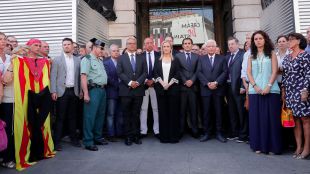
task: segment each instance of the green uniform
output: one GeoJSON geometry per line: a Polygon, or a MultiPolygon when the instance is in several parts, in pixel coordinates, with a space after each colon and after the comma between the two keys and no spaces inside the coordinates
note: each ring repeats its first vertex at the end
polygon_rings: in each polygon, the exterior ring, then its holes
{"type": "Polygon", "coordinates": [[[94,141],[99,141],[102,137],[102,131],[104,123],[105,116],[106,102],[106,92],[104,88],[98,87],[107,84],[107,76],[102,60],[98,59],[93,55],[89,53],[81,62],[81,74],[86,74],[88,83],[96,84],[97,86],[90,89],[90,87],[88,90],[90,101],[89,103],[84,103],[84,107],[83,130],[83,144],[86,146],[90,146],[95,144],[94,141]]]}

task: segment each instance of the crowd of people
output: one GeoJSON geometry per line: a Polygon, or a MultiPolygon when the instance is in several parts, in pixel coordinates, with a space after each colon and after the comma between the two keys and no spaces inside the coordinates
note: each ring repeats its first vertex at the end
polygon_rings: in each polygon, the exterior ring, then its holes
{"type": "Polygon", "coordinates": [[[56,151],[63,151],[63,137],[68,135],[71,145],[93,151],[98,151],[98,146],[124,140],[125,145],[142,144],[142,140],[150,134],[150,128],[160,143],[179,143],[186,132],[203,143],[215,137],[220,142],[235,141],[239,143],[249,143],[252,150],[257,153],[272,154],[282,154],[290,137],[295,137],[294,147],[296,147],[293,157],[297,159],[309,159],[310,152],[310,27],[306,37],[298,33],[279,36],[274,45],[266,32],[260,30],[246,35],[246,42],[241,45],[236,37],[227,38],[228,51],[224,56],[214,40],[210,39],[200,47],[194,44],[191,38],[183,38],[181,51],[173,48],[173,37],[168,36],[161,44],[160,52],[155,51],[153,38],[145,38],[142,50],[137,48],[137,39],[133,36],[126,39],[126,47],[121,55],[119,45],[111,44],[107,52],[104,42],[95,38],[83,45],[79,45],[69,38],[62,39],[62,52],[60,56],[49,58],[49,43],[36,39],[30,39],[25,45],[19,46],[15,37],[0,32],[0,71],[1,75],[0,94],[1,100],[0,117],[6,124],[5,129],[9,146],[1,153],[1,166],[21,170],[30,166],[36,161],[54,156],[56,151]],[[281,127],[281,109],[282,105],[292,110],[296,126],[292,129],[281,127]],[[152,129],[148,122],[152,115],[152,129]]]}

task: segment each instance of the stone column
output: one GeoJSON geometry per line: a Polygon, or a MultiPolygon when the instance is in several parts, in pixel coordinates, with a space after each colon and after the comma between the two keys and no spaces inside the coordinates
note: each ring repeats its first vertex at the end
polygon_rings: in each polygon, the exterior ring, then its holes
{"type": "Polygon", "coordinates": [[[109,24],[109,40],[117,41],[119,40],[121,41],[121,45],[120,45],[122,49],[126,47],[126,38],[129,36],[135,36],[136,34],[136,4],[135,0],[115,0],[114,3],[114,9],[117,17],[116,21],[110,21],[109,24]]]}
{"type": "Polygon", "coordinates": [[[247,32],[253,32],[260,29],[260,17],[262,10],[261,4],[261,0],[232,0],[232,12],[233,32],[234,36],[239,39],[240,43],[240,47],[245,41],[245,36],[247,32]]]}

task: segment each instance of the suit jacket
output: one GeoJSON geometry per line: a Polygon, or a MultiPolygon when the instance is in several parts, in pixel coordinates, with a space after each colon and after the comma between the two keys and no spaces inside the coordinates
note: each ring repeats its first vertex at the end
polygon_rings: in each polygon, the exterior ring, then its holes
{"type": "Polygon", "coordinates": [[[228,65],[231,54],[232,53],[227,54],[226,59],[227,65],[228,67],[227,76],[228,78],[230,74],[231,82],[231,86],[233,93],[239,95],[240,93],[240,89],[242,85],[241,73],[243,57],[244,53],[242,50],[239,50],[237,54],[235,56],[232,62],[231,64],[230,62],[230,66],[228,65]]]}
{"type": "MultiPolygon", "coordinates": [[[[179,95],[180,87],[180,76],[179,71],[180,73],[180,67],[178,59],[174,59],[171,63],[171,66],[169,74],[168,82],[170,82],[172,78],[173,78],[179,81],[179,83],[174,83],[169,87],[167,91],[168,95],[179,95]]],[[[154,78],[156,79],[160,77],[163,81],[163,75],[162,60],[158,60],[154,66],[154,78]]],[[[165,91],[161,84],[158,82],[156,82],[154,86],[157,95],[164,95],[165,91]]]]}
{"type": "Polygon", "coordinates": [[[126,52],[125,54],[121,55],[119,59],[118,58],[117,69],[117,73],[121,81],[119,85],[119,96],[144,96],[145,94],[144,83],[147,76],[147,67],[145,57],[144,59],[140,53],[140,55],[136,54],[136,68],[135,72],[132,68],[129,56],[126,52]],[[134,89],[129,86],[128,85],[130,81],[136,81],[140,84],[139,87],[138,87],[134,89]]]}
{"type": "Polygon", "coordinates": [[[106,72],[108,77],[107,87],[106,88],[107,94],[107,98],[110,99],[117,99],[119,95],[118,93],[119,87],[119,78],[117,72],[117,68],[114,63],[111,57],[108,57],[103,63],[105,67],[106,72]]]}
{"type": "Polygon", "coordinates": [[[219,55],[215,55],[213,66],[212,66],[209,58],[208,55],[205,55],[199,58],[199,65],[198,76],[200,83],[201,96],[209,96],[213,94],[221,96],[225,96],[225,86],[227,78],[227,64],[224,56],[219,55]],[[218,85],[217,89],[213,90],[209,89],[208,85],[206,85],[210,82],[215,82],[213,81],[218,81],[218,85]]]}
{"type": "Polygon", "coordinates": [[[191,67],[188,66],[187,59],[185,53],[178,53],[175,58],[179,60],[180,66],[180,76],[181,80],[180,84],[181,86],[181,90],[185,91],[188,90],[197,90],[196,84],[198,65],[199,57],[197,54],[193,53],[191,53],[191,67]],[[191,80],[193,81],[193,85],[189,88],[188,87],[184,85],[187,80],[191,80]]]}
{"type": "MultiPolygon", "coordinates": [[[[147,67],[147,78],[153,78],[154,74],[154,70],[155,62],[159,60],[160,56],[160,53],[156,51],[154,51],[154,63],[152,71],[150,76],[148,70],[148,64],[147,67]]],[[[148,55],[147,57],[147,52],[146,51],[141,54],[146,61],[147,63],[148,55]]]]}
{"type": "MultiPolygon", "coordinates": [[[[59,97],[62,97],[65,91],[66,87],[66,76],[67,68],[64,53],[63,53],[59,56],[54,58],[53,62],[51,66],[51,93],[57,93],[58,98],[59,97]]],[[[81,61],[79,57],[73,56],[74,64],[75,77],[74,78],[74,92],[76,96],[79,96],[80,90],[80,63],[81,61]]]]}

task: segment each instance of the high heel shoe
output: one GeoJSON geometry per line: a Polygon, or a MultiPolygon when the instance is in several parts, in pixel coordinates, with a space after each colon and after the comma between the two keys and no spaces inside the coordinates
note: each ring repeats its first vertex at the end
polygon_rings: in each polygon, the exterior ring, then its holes
{"type": "Polygon", "coordinates": [[[293,156],[293,158],[297,158],[301,153],[297,154],[298,153],[294,153],[293,156]]]}
{"type": "Polygon", "coordinates": [[[300,155],[296,157],[296,159],[307,160],[309,160],[310,158],[310,154],[305,155],[301,155],[300,153],[300,155]]]}

